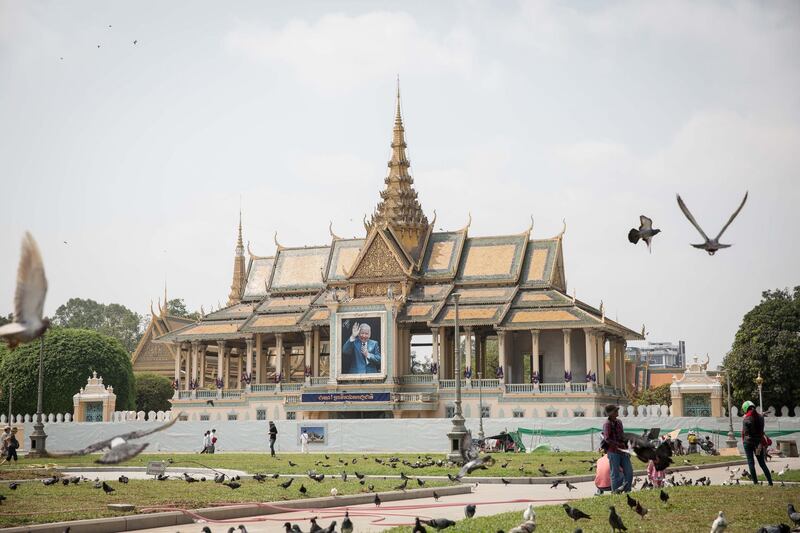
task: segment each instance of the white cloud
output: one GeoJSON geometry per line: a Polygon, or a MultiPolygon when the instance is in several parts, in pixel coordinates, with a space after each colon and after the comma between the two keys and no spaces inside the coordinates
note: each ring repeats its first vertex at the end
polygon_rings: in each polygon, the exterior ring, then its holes
{"type": "Polygon", "coordinates": [[[285,64],[304,82],[313,86],[344,89],[351,88],[372,80],[391,78],[400,72],[412,70],[416,73],[434,72],[440,69],[465,75],[470,73],[474,54],[472,40],[468,31],[462,28],[455,28],[443,33],[429,31],[420,26],[415,18],[404,12],[371,12],[362,15],[350,16],[342,14],[325,15],[317,20],[293,19],[280,29],[266,28],[243,24],[228,35],[227,42],[231,50],[269,61],[285,64]]]}

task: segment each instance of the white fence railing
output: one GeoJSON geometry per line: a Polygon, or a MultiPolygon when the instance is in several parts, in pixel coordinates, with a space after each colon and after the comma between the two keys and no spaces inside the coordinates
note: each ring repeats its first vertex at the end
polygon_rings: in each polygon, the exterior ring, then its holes
{"type": "Polygon", "coordinates": [[[399,383],[402,385],[429,384],[432,384],[434,381],[434,376],[431,374],[412,374],[408,375],[404,375],[399,377],[399,383]]]}
{"type": "Polygon", "coordinates": [[[314,376],[310,377],[310,385],[315,386],[326,385],[328,382],[330,378],[327,376],[314,376]]]}
{"type": "Polygon", "coordinates": [[[255,393],[262,392],[270,392],[275,391],[276,387],[275,383],[261,383],[257,384],[251,384],[251,392],[255,393]]]}

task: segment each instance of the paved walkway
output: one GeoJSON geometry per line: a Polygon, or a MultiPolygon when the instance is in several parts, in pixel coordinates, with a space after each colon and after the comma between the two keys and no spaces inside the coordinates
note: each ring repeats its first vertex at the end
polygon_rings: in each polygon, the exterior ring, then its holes
{"type": "MultiPolygon", "coordinates": [[[[418,499],[387,503],[378,508],[371,504],[348,507],[357,533],[369,533],[378,532],[399,525],[412,525],[415,516],[445,518],[459,520],[464,517],[464,506],[469,503],[477,505],[477,515],[488,515],[517,510],[520,516],[530,500],[535,506],[562,503],[568,500],[589,497],[595,493],[594,482],[575,483],[577,490],[570,491],[563,485],[551,490],[548,485],[512,485],[482,484],[477,486],[472,494],[460,495],[440,498],[438,502],[431,498],[418,499]]],[[[177,530],[182,532],[199,533],[203,526],[209,526],[213,532],[225,532],[232,526],[245,525],[249,533],[270,533],[283,531],[282,524],[287,521],[298,524],[304,532],[309,528],[308,517],[317,516],[319,524],[324,527],[334,519],[340,524],[344,513],[344,508],[329,508],[316,511],[307,510],[219,522],[201,523],[139,531],[159,533],[173,533],[177,530]]],[[[696,479],[703,476],[710,476],[713,484],[719,484],[728,479],[728,472],[723,468],[713,468],[696,471],[682,472],[683,476],[689,479],[696,479]]],[[[777,459],[769,463],[770,469],[778,470],[788,463],[792,469],[800,469],[800,458],[777,459]]]]}

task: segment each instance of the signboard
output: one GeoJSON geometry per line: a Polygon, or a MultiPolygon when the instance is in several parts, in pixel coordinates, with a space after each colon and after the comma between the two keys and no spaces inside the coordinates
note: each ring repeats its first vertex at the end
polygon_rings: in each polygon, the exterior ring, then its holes
{"type": "Polygon", "coordinates": [[[150,461],[147,466],[146,475],[151,475],[155,476],[164,474],[166,470],[166,463],[161,461],[150,461]]]}
{"type": "Polygon", "coordinates": [[[305,403],[322,402],[390,402],[390,393],[386,392],[373,393],[371,392],[357,392],[355,393],[305,393],[301,394],[301,402],[305,403]]]}

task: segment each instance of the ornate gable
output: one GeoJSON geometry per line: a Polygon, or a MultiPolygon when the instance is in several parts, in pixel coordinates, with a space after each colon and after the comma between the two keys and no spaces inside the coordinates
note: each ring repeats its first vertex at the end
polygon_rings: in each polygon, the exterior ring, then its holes
{"type": "Polygon", "coordinates": [[[362,254],[355,269],[350,276],[350,278],[362,279],[369,278],[394,278],[406,276],[406,271],[396,254],[389,246],[385,239],[379,231],[375,231],[368,247],[362,254]]]}

